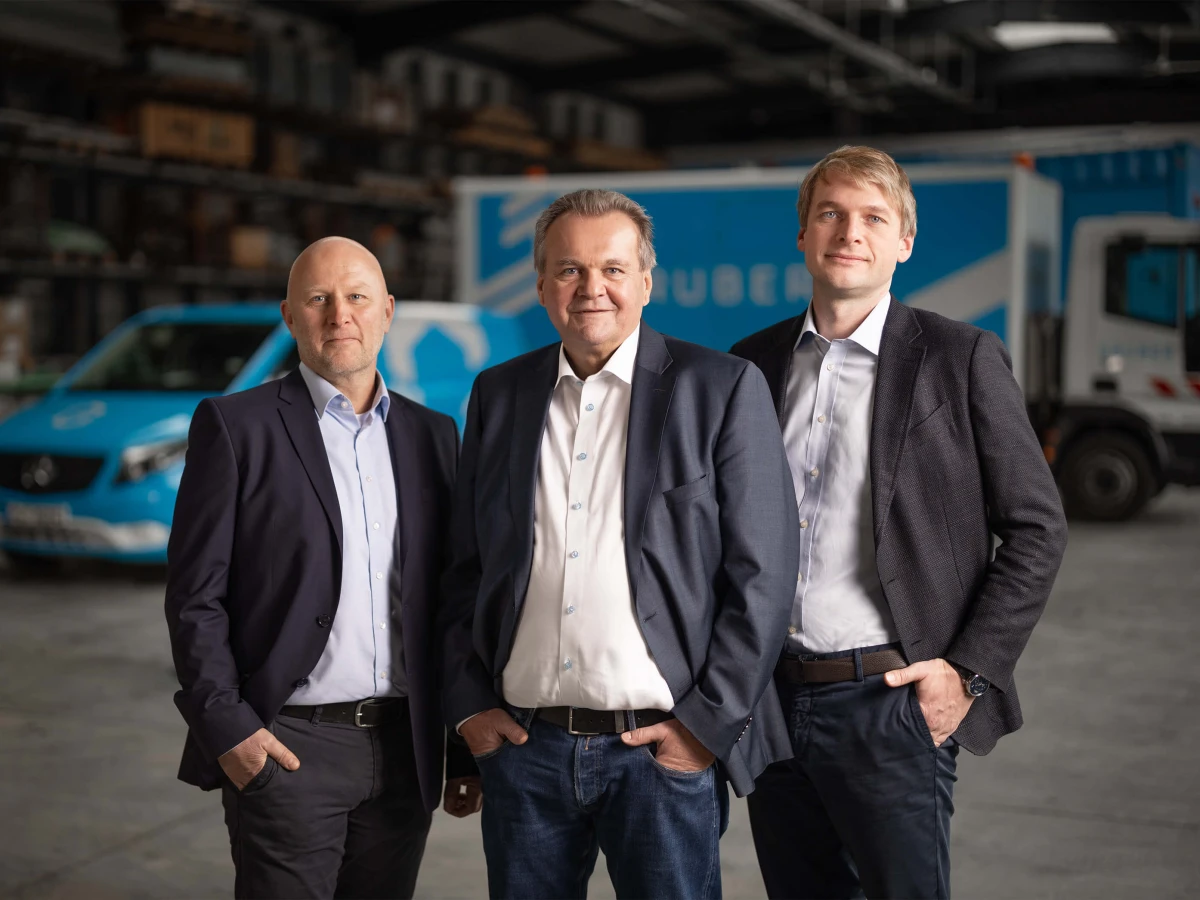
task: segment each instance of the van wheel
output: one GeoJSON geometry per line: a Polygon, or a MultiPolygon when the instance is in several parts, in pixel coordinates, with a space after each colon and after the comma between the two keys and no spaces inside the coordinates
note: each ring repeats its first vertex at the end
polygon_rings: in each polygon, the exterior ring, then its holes
{"type": "Polygon", "coordinates": [[[1067,514],[1074,518],[1101,521],[1117,521],[1129,519],[1142,509],[1156,491],[1158,480],[1147,454],[1135,439],[1120,433],[1098,433],[1086,436],[1072,447],[1063,462],[1060,478],[1067,514]]]}
{"type": "Polygon", "coordinates": [[[9,573],[20,579],[47,579],[57,574],[61,562],[55,557],[9,551],[4,551],[9,573]]]}

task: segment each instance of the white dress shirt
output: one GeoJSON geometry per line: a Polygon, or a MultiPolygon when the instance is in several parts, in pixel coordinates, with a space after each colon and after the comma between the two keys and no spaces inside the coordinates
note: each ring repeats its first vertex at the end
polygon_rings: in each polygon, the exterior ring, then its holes
{"type": "Polygon", "coordinates": [[[406,695],[407,684],[399,637],[399,621],[390,592],[398,508],[391,453],[385,426],[391,400],[381,376],[377,374],[375,393],[368,411],[359,415],[341,391],[302,363],[298,367],[311,396],[337,496],[343,532],[340,596],[326,645],[316,665],[287,701],[288,705],[312,705],[406,695]]]}
{"type": "Polygon", "coordinates": [[[518,707],[574,706],[602,710],[653,708],[668,711],[674,706],[672,695],[645,642],[633,607],[625,555],[623,517],[626,451],[632,382],[640,332],[636,328],[596,375],[579,380],[560,346],[559,370],[541,443],[535,495],[534,544],[531,574],[509,662],[502,673],[503,696],[518,707]]]}
{"type": "Polygon", "coordinates": [[[786,395],[784,441],[796,491],[801,525],[801,559],[786,649],[793,653],[825,653],[895,642],[899,637],[880,582],[875,559],[870,471],[872,411],[880,342],[891,299],[886,293],[850,338],[830,341],[816,333],[811,304],[794,351],[786,395]]]}

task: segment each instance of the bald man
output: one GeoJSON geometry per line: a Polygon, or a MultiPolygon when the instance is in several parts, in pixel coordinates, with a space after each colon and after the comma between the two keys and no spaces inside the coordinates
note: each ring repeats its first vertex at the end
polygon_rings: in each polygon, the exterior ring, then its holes
{"type": "Polygon", "coordinates": [[[278,382],[201,402],[194,415],[168,550],[167,616],[180,688],[174,699],[189,728],[179,778],[207,790],[221,788],[235,869],[235,897],[412,897],[433,810],[440,800],[454,816],[468,816],[481,806],[476,770],[466,748],[445,742],[434,659],[430,655],[459,437],[454,421],[387,390],[375,363],[395,310],[379,264],[366,248],[345,238],[326,238],[306,248],[293,264],[281,313],[297,344],[301,366],[278,382]]]}

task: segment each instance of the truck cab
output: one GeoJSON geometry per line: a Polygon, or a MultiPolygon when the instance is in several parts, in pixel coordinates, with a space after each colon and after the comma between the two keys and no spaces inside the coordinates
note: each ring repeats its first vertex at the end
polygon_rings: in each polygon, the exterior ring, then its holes
{"type": "Polygon", "coordinates": [[[1074,229],[1062,339],[1061,394],[1049,447],[1069,512],[1080,517],[1105,520],[1128,519],[1167,484],[1200,485],[1200,221],[1157,215],[1122,215],[1081,218],[1074,229]]]}

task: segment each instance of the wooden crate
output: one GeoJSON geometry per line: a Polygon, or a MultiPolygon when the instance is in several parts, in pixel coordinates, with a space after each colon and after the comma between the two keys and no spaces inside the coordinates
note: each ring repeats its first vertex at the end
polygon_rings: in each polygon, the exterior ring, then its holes
{"type": "Polygon", "coordinates": [[[247,115],[219,112],[174,104],[147,102],[139,109],[139,131],[143,156],[154,158],[164,157],[238,168],[250,168],[255,154],[254,120],[247,115]]]}

